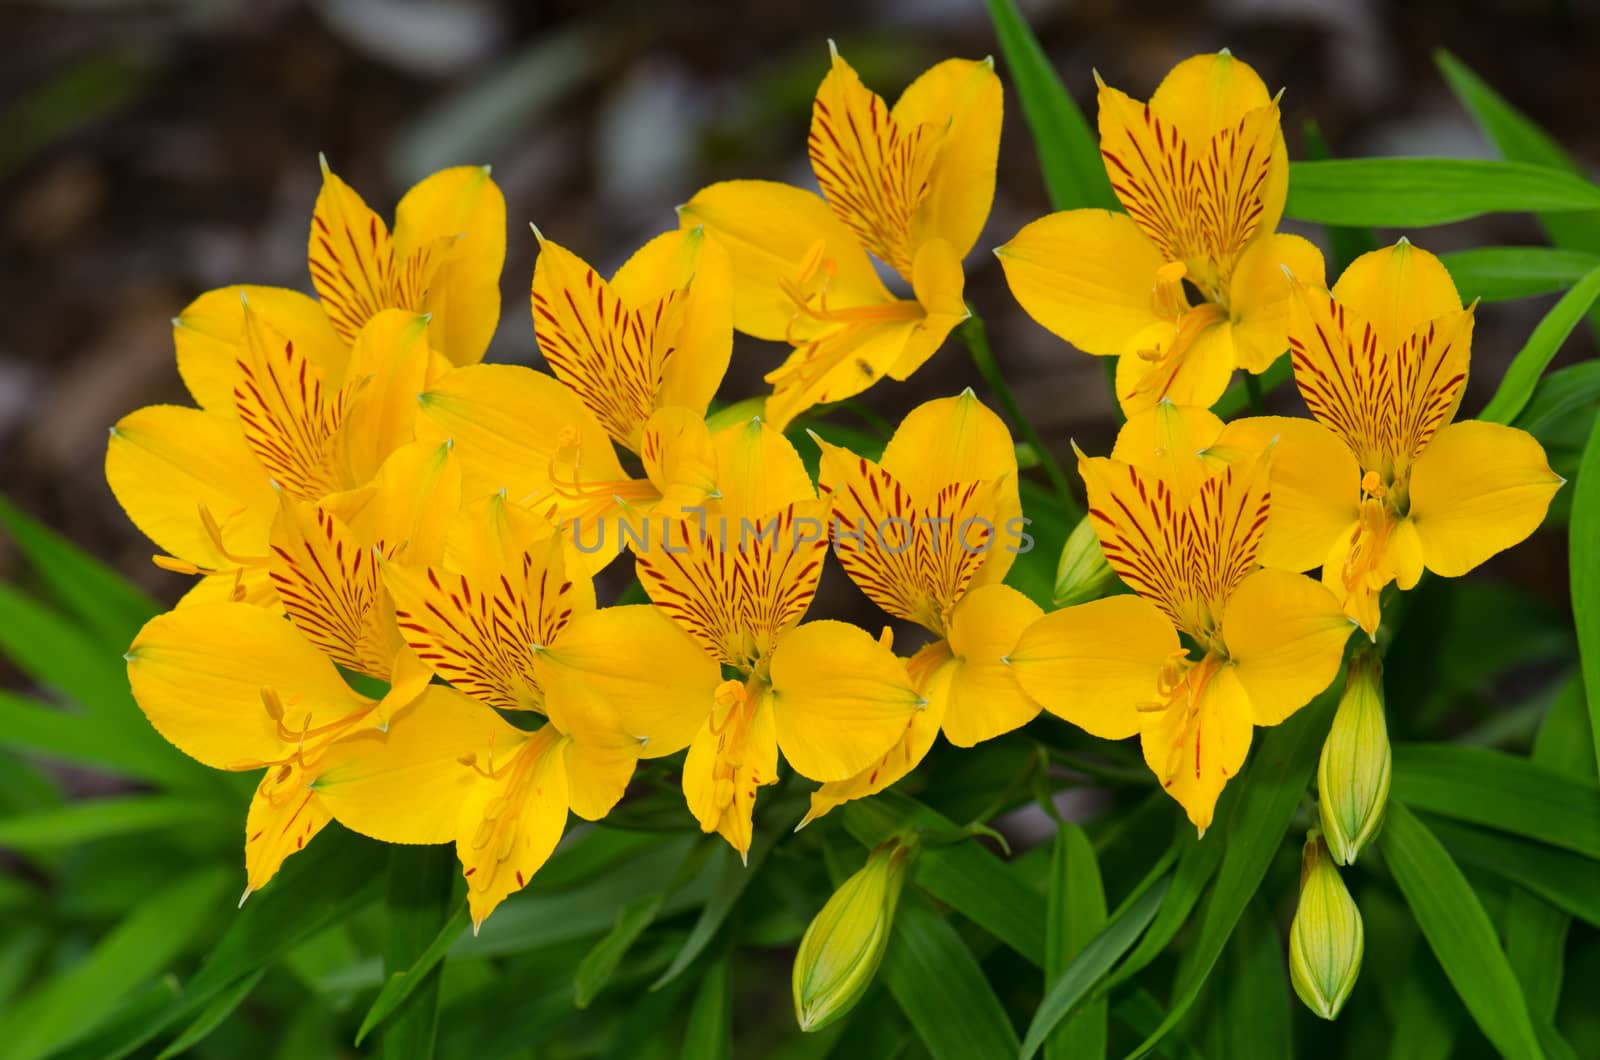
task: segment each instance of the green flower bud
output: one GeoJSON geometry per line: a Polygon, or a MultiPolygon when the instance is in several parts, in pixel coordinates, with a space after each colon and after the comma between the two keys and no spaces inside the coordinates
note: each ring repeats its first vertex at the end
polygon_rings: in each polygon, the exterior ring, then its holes
{"type": "Polygon", "coordinates": [[[1322,751],[1318,770],[1319,810],[1322,828],[1334,860],[1341,865],[1352,864],[1363,847],[1374,838],[1381,825],[1391,784],[1391,750],[1386,726],[1379,656],[1368,648],[1353,656],[1349,664],[1344,692],[1322,751]]]}
{"type": "Polygon", "coordinates": [[[1058,608],[1085,602],[1099,597],[1115,582],[1115,575],[1104,557],[1098,537],[1088,517],[1083,517],[1070,534],[1060,554],[1053,593],[1053,602],[1058,608]]]}
{"type": "Polygon", "coordinates": [[[864,867],[843,883],[809,925],[795,958],[792,980],[796,1017],[802,1031],[817,1031],[847,1014],[870,986],[887,948],[897,902],[916,848],[914,841],[894,837],[873,849],[864,867]]]}
{"type": "Polygon", "coordinates": [[[1313,1013],[1327,1020],[1335,1020],[1358,978],[1364,947],[1364,930],[1360,913],[1334,865],[1322,837],[1314,833],[1304,846],[1299,903],[1291,926],[1289,946],[1291,979],[1297,995],[1313,1013]]]}

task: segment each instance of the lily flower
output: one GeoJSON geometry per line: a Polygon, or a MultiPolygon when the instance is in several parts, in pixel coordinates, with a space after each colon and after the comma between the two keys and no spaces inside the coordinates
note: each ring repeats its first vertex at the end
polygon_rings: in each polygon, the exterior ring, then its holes
{"type": "Polygon", "coordinates": [[[779,430],[811,406],[857,395],[885,376],[902,382],[927,361],[969,313],[964,301],[962,261],[979,237],[992,204],[1003,103],[992,61],[946,60],[917,77],[892,108],[870,90],[831,44],[832,64],[815,97],[808,146],[821,194],[771,181],[733,180],[705,187],[678,210],[684,227],[702,226],[727,252],[736,278],[734,325],[741,332],[794,347],[784,363],[765,377],[774,388],[764,415],[779,430]],[[874,257],[910,287],[911,298],[890,293],[873,265],[874,257]]]}
{"type": "Polygon", "coordinates": [[[1129,416],[1166,398],[1180,405],[1210,406],[1220,397],[1236,367],[1260,374],[1285,351],[1289,309],[1284,267],[1305,278],[1323,276],[1321,252],[1301,237],[1276,232],[1288,186],[1288,165],[1277,102],[1253,69],[1225,51],[1186,59],[1170,71],[1147,103],[1140,103],[1098,79],[1100,148],[1112,186],[1127,214],[1089,208],[1059,212],[1030,223],[997,252],[1015,298],[1040,325],[1089,355],[1119,357],[1115,382],[1117,398],[1129,416]]]}
{"type": "Polygon", "coordinates": [[[1295,282],[1290,340],[1296,383],[1315,420],[1298,420],[1286,431],[1281,417],[1235,421],[1219,438],[1219,448],[1248,448],[1266,434],[1282,433],[1286,442],[1279,466],[1293,478],[1294,504],[1274,513],[1272,565],[1300,571],[1320,567],[1323,581],[1370,636],[1380,623],[1380,593],[1392,581],[1403,591],[1414,587],[1425,568],[1445,577],[1459,576],[1526,538],[1540,525],[1563,479],[1552,471],[1539,441],[1523,430],[1483,421],[1454,421],[1468,378],[1475,307],[1464,308],[1448,272],[1435,256],[1403,239],[1397,245],[1364,255],[1351,264],[1330,292],[1311,283],[1295,282]]]}
{"type": "Polygon", "coordinates": [[[1352,625],[1329,590],[1304,575],[1261,568],[1257,560],[1272,511],[1270,446],[1245,463],[1216,465],[1201,458],[1190,426],[1206,419],[1164,404],[1128,421],[1110,458],[1079,457],[1079,469],[1087,487],[1089,512],[1108,563],[1135,595],[1115,596],[1052,612],[1029,627],[1007,659],[1024,690],[1047,710],[1099,737],[1118,740],[1139,734],[1146,763],[1203,835],[1224,784],[1242,768],[1256,725],[1275,725],[1295,712],[1334,680],[1352,625]]]}
{"type": "Polygon", "coordinates": [[[800,623],[816,592],[828,546],[826,500],[819,501],[799,456],[782,434],[759,418],[724,429],[715,436],[719,493],[697,512],[670,525],[668,537],[657,548],[636,550],[636,572],[656,607],[685,630],[711,659],[730,674],[700,710],[682,775],[685,799],[704,832],[718,831],[742,857],[748,857],[757,789],[776,782],[779,750],[799,774],[819,782],[842,781],[862,771],[905,735],[908,722],[926,704],[902,661],[884,644],[857,627],[834,621],[800,623]]]}
{"type": "Polygon", "coordinates": [[[913,656],[908,665],[928,705],[911,716],[901,739],[863,771],[814,791],[805,824],[847,801],[877,793],[902,778],[925,757],[940,730],[953,745],[969,747],[1027,724],[1041,709],[1024,691],[1004,662],[1024,630],[1043,614],[1026,596],[1001,582],[1017,554],[1023,529],[1014,444],[1004,423],[969,390],[956,397],[927,402],[906,416],[876,463],[816,438],[822,452],[819,484],[831,503],[834,550],[850,577],[874,603],[893,616],[919,624],[936,638],[913,656]]]}

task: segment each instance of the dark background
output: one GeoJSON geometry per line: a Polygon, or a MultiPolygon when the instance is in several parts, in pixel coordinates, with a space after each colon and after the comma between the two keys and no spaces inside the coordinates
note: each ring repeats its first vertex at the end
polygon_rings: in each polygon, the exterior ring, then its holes
{"type": "MultiPolygon", "coordinates": [[[[119,513],[101,475],[105,430],[139,404],[187,401],[173,364],[169,319],[200,291],[240,281],[310,289],[303,254],[322,153],[386,218],[409,183],[443,165],[490,162],[508,200],[510,224],[503,317],[489,359],[538,363],[526,303],[535,245],[527,221],[608,271],[648,237],[675,224],[672,208],[708,181],[751,175],[812,183],[804,148],[811,95],[827,67],[827,37],[890,100],[925,66],[950,55],[978,57],[999,51],[980,0],[809,0],[805,4],[413,2],[366,0],[188,2],[34,1],[0,9],[0,490],[167,598],[184,582],[149,565],[150,548],[119,513]]],[[[1436,72],[1430,49],[1446,46],[1587,163],[1600,157],[1600,125],[1594,117],[1600,12],[1594,4],[1247,0],[1132,4],[1029,2],[1021,5],[1069,87],[1092,116],[1093,71],[1143,99],[1173,62],[1226,45],[1280,87],[1292,157],[1304,157],[1302,125],[1314,118],[1337,155],[1490,155],[1436,72]]],[[[1010,82],[998,190],[989,228],[969,262],[968,294],[988,321],[998,357],[1030,416],[1063,456],[1070,436],[1102,452],[1115,428],[1101,365],[1066,348],[1020,313],[987,250],[1048,209],[1033,147],[1010,82]]],[[[1467,414],[1475,412],[1550,300],[1489,305],[1480,312],[1467,414]]],[[[873,389],[867,404],[894,420],[919,400],[981,384],[954,341],[909,383],[873,389]]],[[[1542,241],[1530,218],[1501,216],[1412,235],[1429,249],[1542,241]]],[[[784,349],[740,339],[724,397],[753,394],[784,349]]],[[[1565,596],[1559,562],[1527,548],[1519,563],[1557,599],[1565,596]]],[[[1594,355],[1593,339],[1580,328],[1562,358],[1594,355]]],[[[0,578],[17,574],[17,560],[0,541],[0,578]]]]}

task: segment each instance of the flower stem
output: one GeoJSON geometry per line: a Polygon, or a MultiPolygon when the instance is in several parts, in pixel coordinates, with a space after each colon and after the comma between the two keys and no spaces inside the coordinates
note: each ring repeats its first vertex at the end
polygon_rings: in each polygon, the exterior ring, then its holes
{"type": "Polygon", "coordinates": [[[995,361],[982,319],[973,310],[968,319],[956,329],[980,374],[1026,442],[1035,450],[1040,463],[1054,490],[1062,501],[1075,507],[1068,478],[1059,463],[1021,409],[995,361]]]}
{"type": "Polygon", "coordinates": [[[1258,376],[1249,372],[1244,372],[1244,381],[1251,408],[1255,415],[1265,415],[1265,410],[1261,382],[1258,376]]]}

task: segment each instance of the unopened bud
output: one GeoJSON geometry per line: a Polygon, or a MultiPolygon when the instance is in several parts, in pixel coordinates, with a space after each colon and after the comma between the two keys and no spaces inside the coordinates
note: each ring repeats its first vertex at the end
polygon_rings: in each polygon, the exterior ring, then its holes
{"type": "Polygon", "coordinates": [[[870,986],[887,948],[897,902],[916,848],[914,842],[895,837],[874,848],[864,867],[842,884],[810,924],[802,940],[794,963],[792,982],[797,1021],[802,1031],[817,1031],[847,1014],[870,986]]]}
{"type": "Polygon", "coordinates": [[[1332,860],[1321,836],[1314,833],[1304,846],[1299,901],[1291,927],[1289,944],[1291,980],[1297,994],[1313,1013],[1327,1020],[1335,1020],[1358,978],[1364,947],[1364,930],[1360,913],[1332,860]]]}
{"type": "Polygon", "coordinates": [[[1374,838],[1381,825],[1391,784],[1391,749],[1387,731],[1383,698],[1381,664],[1376,652],[1368,648],[1351,657],[1344,692],[1322,751],[1318,770],[1319,810],[1322,828],[1334,861],[1345,866],[1353,863],[1362,848],[1374,838]]]}
{"type": "Polygon", "coordinates": [[[1053,593],[1053,603],[1058,607],[1069,606],[1097,598],[1115,582],[1115,575],[1104,557],[1099,539],[1088,517],[1083,517],[1070,534],[1060,554],[1053,593]]]}

